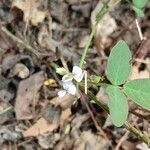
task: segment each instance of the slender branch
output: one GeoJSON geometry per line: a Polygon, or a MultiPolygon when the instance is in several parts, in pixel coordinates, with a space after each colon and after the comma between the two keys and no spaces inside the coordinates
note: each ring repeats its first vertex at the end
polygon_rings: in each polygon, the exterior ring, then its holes
{"type": "Polygon", "coordinates": [[[84,62],[84,61],[86,57],[88,49],[89,49],[91,42],[96,32],[96,25],[94,25],[94,26],[91,33],[86,45],[83,51],[82,57],[81,57],[79,65],[82,69],[84,62]]]}
{"type": "Polygon", "coordinates": [[[15,42],[18,44],[19,44],[24,48],[25,48],[31,52],[38,57],[40,56],[39,53],[39,52],[29,45],[14,35],[8,30],[4,27],[2,25],[1,30],[2,31],[10,38],[15,42]]]}
{"type": "MultiPolygon", "coordinates": [[[[150,145],[150,137],[147,135],[143,133],[139,130],[134,127],[128,122],[126,121],[124,125],[124,127],[132,133],[138,138],[140,139],[147,144],[150,145]]],[[[105,111],[109,114],[109,110],[106,104],[103,103],[102,100],[97,100],[96,96],[91,92],[88,90],[87,95],[91,100],[95,101],[95,103],[99,106],[105,111]]],[[[80,86],[80,88],[84,93],[84,86],[80,86]]]]}

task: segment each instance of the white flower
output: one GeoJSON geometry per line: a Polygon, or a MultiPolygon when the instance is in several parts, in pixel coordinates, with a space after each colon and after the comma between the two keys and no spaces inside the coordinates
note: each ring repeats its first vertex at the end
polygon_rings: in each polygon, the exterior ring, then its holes
{"type": "Polygon", "coordinates": [[[81,81],[83,78],[84,74],[83,70],[79,67],[78,66],[74,66],[72,71],[73,75],[73,77],[77,82],[81,82],[81,81]]]}
{"type": "Polygon", "coordinates": [[[61,98],[67,93],[72,94],[70,95],[75,95],[77,91],[76,87],[73,83],[72,81],[73,79],[77,81],[77,82],[81,82],[81,81],[83,78],[84,74],[83,70],[79,67],[78,66],[74,66],[72,72],[72,73],[67,74],[62,77],[62,83],[64,90],[58,92],[58,96],[61,98]]]}

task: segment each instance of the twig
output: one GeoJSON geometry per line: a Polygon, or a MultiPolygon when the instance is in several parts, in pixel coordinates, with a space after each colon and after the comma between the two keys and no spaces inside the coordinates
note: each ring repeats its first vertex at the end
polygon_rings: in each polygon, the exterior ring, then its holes
{"type": "Polygon", "coordinates": [[[5,34],[15,42],[18,44],[19,44],[24,48],[25,48],[34,54],[38,57],[40,56],[39,52],[36,51],[38,50],[36,50],[32,47],[17,37],[10,32],[9,30],[2,26],[1,29],[5,34]]]}
{"type": "Polygon", "coordinates": [[[141,28],[139,24],[138,19],[135,19],[136,25],[139,35],[141,42],[144,38],[141,30],[141,28]]]}
{"type": "Polygon", "coordinates": [[[87,94],[87,71],[85,71],[85,76],[84,74],[85,82],[85,94],[87,94]]]}
{"type": "Polygon", "coordinates": [[[102,130],[98,124],[97,120],[95,119],[94,115],[89,106],[87,102],[86,101],[85,96],[87,96],[82,94],[84,93],[80,93],[81,97],[80,99],[82,100],[85,105],[92,120],[94,124],[94,125],[98,131],[100,131],[104,138],[108,141],[109,141],[109,144],[110,142],[103,130],[102,130]]]}
{"type": "MultiPolygon", "coordinates": [[[[128,122],[126,121],[124,125],[124,127],[132,133],[138,138],[142,140],[144,142],[149,145],[150,143],[150,137],[143,133],[139,130],[137,129],[128,122]]],[[[107,106],[107,105],[104,104],[101,100],[97,100],[96,96],[91,92],[90,93],[89,89],[87,94],[90,99],[95,101],[95,103],[99,106],[105,111],[109,114],[109,110],[107,106]]],[[[80,88],[84,93],[84,86],[80,86],[80,88]]]]}
{"type": "Polygon", "coordinates": [[[126,132],[119,141],[115,149],[115,150],[119,150],[122,144],[127,138],[130,132],[127,130],[126,132]]]}

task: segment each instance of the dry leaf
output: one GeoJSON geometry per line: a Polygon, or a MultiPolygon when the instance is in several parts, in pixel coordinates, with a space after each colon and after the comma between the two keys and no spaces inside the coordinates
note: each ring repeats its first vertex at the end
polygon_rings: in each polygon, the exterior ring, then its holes
{"type": "Polygon", "coordinates": [[[50,124],[43,118],[40,118],[35,124],[25,131],[23,132],[22,133],[24,137],[28,137],[35,136],[35,137],[41,134],[43,134],[47,132],[51,132],[58,127],[58,123],[54,123],[50,124]]]}
{"type": "Polygon", "coordinates": [[[53,98],[51,101],[52,104],[56,105],[60,105],[63,110],[71,107],[71,106],[75,101],[77,98],[76,97],[69,94],[66,94],[65,96],[61,98],[57,97],[53,98]]]}
{"type": "Polygon", "coordinates": [[[71,109],[69,108],[67,109],[63,111],[62,110],[61,116],[61,120],[65,121],[66,120],[68,119],[71,114],[71,109]]]}
{"type": "Polygon", "coordinates": [[[89,149],[93,150],[91,149],[98,150],[104,150],[109,149],[109,145],[107,141],[108,140],[105,140],[102,136],[94,134],[89,130],[90,131],[83,131],[80,137],[77,137],[76,141],[74,143],[74,150],[82,150],[87,149],[89,150],[89,149]]]}
{"type": "Polygon", "coordinates": [[[16,100],[15,107],[16,118],[19,119],[29,119],[33,118],[34,115],[32,111],[37,101],[38,97],[38,91],[41,87],[43,85],[44,79],[44,73],[42,71],[33,75],[25,80],[21,81],[18,88],[16,100]]]}
{"type": "Polygon", "coordinates": [[[12,8],[16,7],[17,8],[22,10],[24,14],[24,20],[27,24],[30,21],[32,25],[33,25],[37,26],[39,22],[40,23],[43,22],[44,18],[45,20],[46,15],[46,11],[42,11],[37,8],[42,4],[37,0],[15,0],[12,5],[12,8]]]}
{"type": "Polygon", "coordinates": [[[47,132],[51,132],[57,128],[58,128],[58,127],[60,124],[60,122],[63,126],[63,123],[67,120],[71,113],[71,110],[69,109],[67,109],[63,111],[59,120],[58,121],[54,121],[51,123],[50,123],[46,120],[44,118],[40,118],[35,124],[25,131],[22,132],[23,136],[26,137],[36,136],[41,135],[47,132]]]}

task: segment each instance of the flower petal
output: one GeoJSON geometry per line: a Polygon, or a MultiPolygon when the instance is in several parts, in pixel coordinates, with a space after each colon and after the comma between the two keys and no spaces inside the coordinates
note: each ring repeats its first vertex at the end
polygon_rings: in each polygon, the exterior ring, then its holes
{"type": "Polygon", "coordinates": [[[73,76],[76,81],[79,82],[82,80],[84,75],[83,70],[79,67],[78,66],[74,66],[72,72],[74,76],[73,76]]]}
{"type": "Polygon", "coordinates": [[[65,96],[67,92],[65,91],[67,90],[62,90],[58,92],[59,99],[60,98],[61,98],[65,96]]]}
{"type": "Polygon", "coordinates": [[[62,82],[63,87],[66,91],[67,90],[70,88],[71,85],[72,87],[73,83],[72,81],[67,81],[69,82],[62,82]]]}
{"type": "Polygon", "coordinates": [[[74,95],[76,94],[77,90],[75,85],[74,84],[70,85],[70,86],[67,91],[69,94],[74,95]]]}
{"type": "Polygon", "coordinates": [[[72,72],[74,75],[79,74],[77,75],[81,75],[83,71],[82,70],[80,67],[76,66],[74,66],[72,72]]]}
{"type": "Polygon", "coordinates": [[[83,72],[81,75],[74,75],[74,79],[78,82],[81,82],[83,78],[84,74],[83,72]]]}

